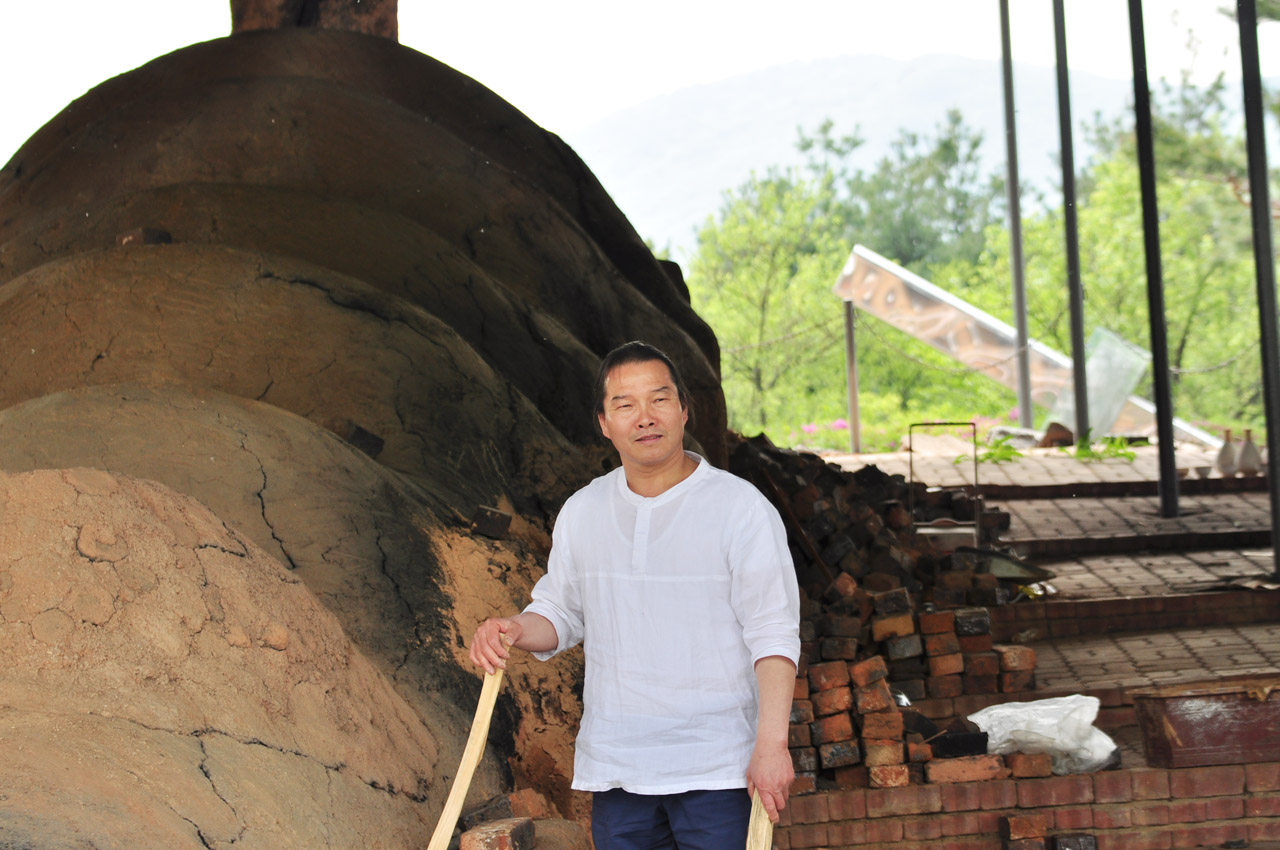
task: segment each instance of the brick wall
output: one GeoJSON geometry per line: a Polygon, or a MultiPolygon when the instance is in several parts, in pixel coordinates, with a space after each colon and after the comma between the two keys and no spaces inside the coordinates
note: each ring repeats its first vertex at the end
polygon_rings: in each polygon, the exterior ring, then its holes
{"type": "Polygon", "coordinates": [[[928,844],[930,850],[1001,850],[1004,844],[999,831],[1000,818],[1034,813],[1045,817],[1050,833],[1086,833],[1095,836],[1099,850],[1177,850],[1194,847],[1217,847],[1228,841],[1280,841],[1280,762],[1164,770],[1145,768],[1043,778],[832,790],[792,798],[773,837],[776,850],[863,848],[867,850],[907,850],[928,844]]]}

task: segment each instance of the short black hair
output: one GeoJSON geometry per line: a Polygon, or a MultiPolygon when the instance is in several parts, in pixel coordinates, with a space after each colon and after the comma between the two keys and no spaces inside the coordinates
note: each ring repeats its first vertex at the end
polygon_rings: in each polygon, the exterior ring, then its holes
{"type": "Polygon", "coordinates": [[[616,368],[625,364],[655,361],[663,363],[670,373],[681,407],[691,413],[692,409],[691,401],[678,371],[671,359],[659,349],[643,341],[631,341],[612,350],[602,360],[596,377],[594,407],[597,415],[603,415],[605,411],[605,386],[608,374],[616,368]]]}

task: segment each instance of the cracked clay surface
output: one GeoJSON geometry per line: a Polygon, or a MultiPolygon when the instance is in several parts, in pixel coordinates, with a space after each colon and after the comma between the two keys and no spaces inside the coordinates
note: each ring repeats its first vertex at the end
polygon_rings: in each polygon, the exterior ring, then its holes
{"type": "Polygon", "coordinates": [[[0,654],[7,659],[0,675],[0,833],[56,842],[74,822],[76,839],[98,847],[405,847],[429,828],[444,789],[436,787],[438,745],[431,732],[371,663],[352,646],[335,619],[290,571],[198,503],[161,485],[89,468],[0,475],[0,654]]]}

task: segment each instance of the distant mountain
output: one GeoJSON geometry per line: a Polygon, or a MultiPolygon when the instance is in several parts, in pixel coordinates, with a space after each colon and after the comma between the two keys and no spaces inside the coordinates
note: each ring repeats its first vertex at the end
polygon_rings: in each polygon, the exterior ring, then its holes
{"type": "MultiPolygon", "coordinates": [[[[803,157],[796,151],[797,127],[812,132],[825,117],[835,119],[837,132],[847,133],[857,126],[866,143],[854,154],[857,164],[869,170],[884,156],[901,129],[931,133],[951,108],[959,108],[967,124],[984,132],[984,157],[989,170],[1003,169],[1005,160],[1004,119],[1000,62],[937,55],[913,60],[860,56],[788,64],[677,92],[620,112],[566,138],[600,180],[642,236],[661,247],[670,244],[676,259],[685,260],[691,252],[697,228],[720,208],[724,191],[742,184],[754,170],[762,173],[771,165],[801,164],[803,157]]],[[[1054,68],[1016,64],[1014,71],[1020,178],[1048,191],[1060,183],[1056,77],[1054,68]]],[[[1072,72],[1071,94],[1077,167],[1088,161],[1081,125],[1092,122],[1095,112],[1107,117],[1119,115],[1132,100],[1132,83],[1072,72]]]]}

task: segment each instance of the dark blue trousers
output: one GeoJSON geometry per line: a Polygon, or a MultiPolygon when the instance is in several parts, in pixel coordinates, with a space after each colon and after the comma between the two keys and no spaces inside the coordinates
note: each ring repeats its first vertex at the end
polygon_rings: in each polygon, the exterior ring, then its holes
{"type": "Polygon", "coordinates": [[[721,790],[699,790],[667,795],[636,795],[619,788],[593,795],[592,830],[596,850],[742,850],[746,842],[751,802],[745,788],[721,790]]]}

